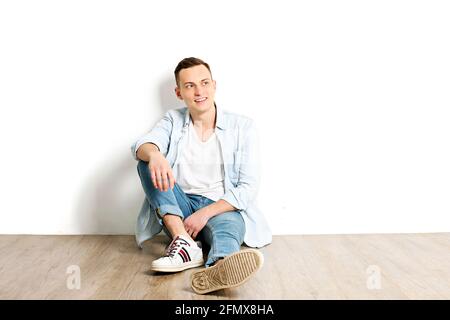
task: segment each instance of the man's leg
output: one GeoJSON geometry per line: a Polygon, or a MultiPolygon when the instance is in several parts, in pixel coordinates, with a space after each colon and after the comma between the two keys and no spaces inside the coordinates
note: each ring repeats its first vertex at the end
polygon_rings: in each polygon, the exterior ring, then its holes
{"type": "Polygon", "coordinates": [[[141,160],[138,163],[137,167],[140,179],[147,198],[151,206],[155,209],[160,219],[167,213],[177,215],[183,218],[184,216],[182,210],[189,211],[189,206],[187,197],[177,185],[172,189],[165,192],[156,188],[151,180],[151,175],[148,167],[148,163],[141,160]]]}
{"type": "Polygon", "coordinates": [[[173,240],[179,236],[183,236],[193,241],[194,241],[187,232],[184,227],[183,220],[179,217],[181,216],[170,214],[165,214],[162,219],[164,224],[169,232],[173,240]]]}
{"type": "Polygon", "coordinates": [[[198,246],[194,240],[189,236],[184,228],[183,219],[193,213],[193,209],[190,202],[189,198],[177,184],[166,192],[158,190],[152,183],[148,163],[140,160],[137,167],[140,179],[147,198],[151,205],[155,210],[160,222],[168,231],[173,239],[162,258],[153,261],[152,265],[152,269],[156,271],[171,272],[181,271],[190,268],[202,265],[204,263],[202,250],[198,246]]]}
{"type": "Polygon", "coordinates": [[[231,254],[239,251],[244,239],[245,231],[245,223],[240,213],[236,211],[229,211],[215,216],[209,220],[201,232],[202,239],[210,248],[207,261],[205,265],[206,267],[213,265],[219,258],[223,258],[231,254]]]}
{"type": "Polygon", "coordinates": [[[206,264],[206,268],[202,270],[194,272],[191,276],[191,286],[196,293],[203,294],[222,289],[234,287],[244,283],[262,267],[263,261],[263,255],[258,250],[250,249],[240,251],[240,247],[243,242],[245,231],[245,225],[242,217],[240,213],[236,211],[230,211],[216,216],[209,220],[207,224],[202,231],[202,236],[206,243],[210,245],[210,250],[206,264]]]}

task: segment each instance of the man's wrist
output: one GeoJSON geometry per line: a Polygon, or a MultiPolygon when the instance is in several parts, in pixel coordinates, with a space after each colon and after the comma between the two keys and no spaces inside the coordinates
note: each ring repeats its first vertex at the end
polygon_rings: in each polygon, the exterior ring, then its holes
{"type": "Polygon", "coordinates": [[[157,150],[151,150],[149,151],[148,151],[147,155],[150,156],[154,154],[156,154],[160,152],[157,150]]]}
{"type": "Polygon", "coordinates": [[[214,216],[213,205],[214,204],[209,204],[211,205],[206,206],[201,209],[202,211],[202,213],[208,220],[214,216]]]}
{"type": "Polygon", "coordinates": [[[160,153],[159,147],[152,143],[151,142],[150,147],[147,153],[147,155],[150,159],[153,155],[160,153]]]}

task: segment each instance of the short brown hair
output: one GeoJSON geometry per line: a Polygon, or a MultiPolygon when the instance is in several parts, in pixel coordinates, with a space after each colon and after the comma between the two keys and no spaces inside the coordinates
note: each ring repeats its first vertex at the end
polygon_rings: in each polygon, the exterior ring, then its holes
{"type": "Polygon", "coordinates": [[[211,70],[208,64],[202,60],[198,58],[192,57],[187,57],[189,58],[185,58],[179,62],[175,69],[174,73],[176,81],[177,87],[179,83],[179,72],[183,69],[185,69],[199,65],[203,65],[207,68],[211,75],[212,78],[212,75],[211,70]]]}

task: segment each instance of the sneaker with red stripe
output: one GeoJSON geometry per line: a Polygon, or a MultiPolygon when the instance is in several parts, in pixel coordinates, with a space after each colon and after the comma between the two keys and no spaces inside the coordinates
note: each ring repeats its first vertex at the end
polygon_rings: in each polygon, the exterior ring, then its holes
{"type": "Polygon", "coordinates": [[[189,240],[182,236],[177,236],[171,243],[168,247],[166,251],[164,256],[152,262],[151,268],[153,271],[166,272],[176,272],[200,266],[204,264],[203,254],[202,249],[198,246],[196,242],[189,241],[189,240]]]}

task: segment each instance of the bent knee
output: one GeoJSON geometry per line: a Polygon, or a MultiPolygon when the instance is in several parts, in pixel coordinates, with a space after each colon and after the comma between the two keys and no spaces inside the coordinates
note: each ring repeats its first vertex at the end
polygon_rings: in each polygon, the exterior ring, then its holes
{"type": "Polygon", "coordinates": [[[243,219],[241,213],[235,211],[231,211],[220,214],[214,217],[209,220],[206,226],[210,229],[212,234],[215,235],[227,236],[232,237],[242,243],[245,232],[245,224],[243,219]]]}
{"type": "Polygon", "coordinates": [[[146,172],[149,172],[148,166],[148,162],[142,161],[144,160],[139,160],[137,164],[137,169],[139,174],[146,172]]]}
{"type": "Polygon", "coordinates": [[[147,188],[154,188],[154,185],[151,179],[151,174],[148,166],[148,162],[147,162],[140,160],[138,161],[137,168],[138,174],[141,180],[147,188]]]}

